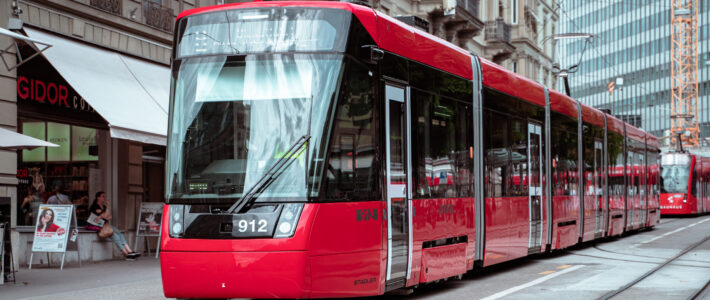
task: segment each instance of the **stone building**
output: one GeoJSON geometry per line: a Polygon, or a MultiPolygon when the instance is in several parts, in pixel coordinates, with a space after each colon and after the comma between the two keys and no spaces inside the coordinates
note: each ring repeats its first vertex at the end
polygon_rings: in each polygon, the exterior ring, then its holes
{"type": "MultiPolygon", "coordinates": [[[[39,50],[30,44],[4,35],[0,37],[3,59],[8,67],[0,66],[0,127],[52,142],[60,146],[56,148],[41,147],[33,150],[0,150],[0,222],[9,222],[16,266],[29,264],[38,207],[24,201],[32,191],[45,200],[58,185],[73,201],[79,225],[80,260],[87,261],[111,259],[121,255],[111,241],[98,239],[95,233],[83,230],[88,208],[98,191],[105,191],[110,200],[114,218],[111,222],[124,232],[133,247],[140,202],[163,202],[164,169],[172,32],[175,18],[180,11],[196,7],[218,4],[216,0],[4,0],[0,4],[0,27],[52,45],[49,49],[30,59],[39,50]]],[[[79,257],[75,251],[67,251],[67,263],[76,262],[79,257]]],[[[34,264],[47,261],[46,255],[35,255],[34,264]]],[[[55,255],[49,259],[54,262],[61,256],[55,255]]],[[[155,247],[156,238],[152,238],[150,246],[155,247]]]]}
{"type": "Polygon", "coordinates": [[[556,32],[559,16],[557,10],[557,0],[464,0],[452,1],[430,0],[413,1],[393,0],[369,0],[372,7],[395,17],[404,16],[403,21],[408,23],[459,46],[551,88],[555,86],[556,78],[551,71],[554,59],[553,42],[549,37],[556,32]],[[444,5],[451,5],[451,8],[445,10],[444,5]],[[420,19],[411,18],[406,16],[415,16],[420,19]]]}

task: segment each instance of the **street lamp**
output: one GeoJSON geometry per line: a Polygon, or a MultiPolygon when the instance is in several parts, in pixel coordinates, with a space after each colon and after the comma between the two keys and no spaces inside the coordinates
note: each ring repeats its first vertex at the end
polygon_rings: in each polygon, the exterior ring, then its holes
{"type": "Polygon", "coordinates": [[[547,36],[542,39],[541,44],[543,44],[551,39],[552,41],[552,59],[553,63],[552,68],[552,73],[557,76],[563,78],[564,85],[565,87],[565,91],[568,96],[572,96],[571,95],[568,78],[569,74],[577,71],[578,67],[581,62],[583,55],[586,50],[588,44],[594,36],[593,34],[589,33],[561,33],[557,34],[554,34],[547,36]],[[559,63],[555,63],[556,49],[556,41],[565,39],[563,40],[581,39],[585,39],[587,43],[585,43],[584,47],[580,55],[579,61],[575,64],[567,68],[561,68],[559,63]]]}

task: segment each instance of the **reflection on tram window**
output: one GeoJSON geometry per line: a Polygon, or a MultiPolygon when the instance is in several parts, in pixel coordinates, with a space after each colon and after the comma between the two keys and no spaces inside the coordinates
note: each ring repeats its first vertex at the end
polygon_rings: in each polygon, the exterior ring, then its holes
{"type": "Polygon", "coordinates": [[[416,90],[412,90],[413,110],[412,122],[413,148],[412,152],[413,158],[415,193],[417,198],[470,197],[473,193],[472,126],[471,118],[467,118],[472,113],[471,106],[438,95],[416,90]]]}
{"type": "Polygon", "coordinates": [[[552,125],[551,138],[552,168],[553,196],[577,195],[578,175],[578,166],[577,121],[567,116],[553,112],[551,114],[552,125]]]}
{"type": "Polygon", "coordinates": [[[373,84],[366,68],[351,61],[347,66],[345,71],[346,77],[343,82],[340,92],[333,125],[333,130],[323,184],[326,193],[325,197],[327,201],[363,201],[376,199],[378,194],[377,189],[379,162],[376,161],[375,152],[375,130],[373,93],[372,88],[373,84]]]}

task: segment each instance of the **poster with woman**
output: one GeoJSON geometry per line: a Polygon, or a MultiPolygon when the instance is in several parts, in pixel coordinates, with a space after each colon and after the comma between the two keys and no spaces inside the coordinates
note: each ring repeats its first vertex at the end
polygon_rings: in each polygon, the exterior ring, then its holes
{"type": "Polygon", "coordinates": [[[72,205],[41,205],[39,209],[38,215],[35,228],[35,234],[32,249],[33,252],[65,252],[67,241],[67,229],[69,228],[72,215],[72,205]]]}

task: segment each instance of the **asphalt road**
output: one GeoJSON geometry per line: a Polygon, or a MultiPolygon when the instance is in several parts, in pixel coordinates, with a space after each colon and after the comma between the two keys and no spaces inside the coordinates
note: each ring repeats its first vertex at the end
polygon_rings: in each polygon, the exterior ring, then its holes
{"type": "MultiPolygon", "coordinates": [[[[423,286],[408,295],[388,295],[363,299],[557,299],[599,299],[656,269],[652,274],[611,299],[687,299],[710,281],[710,238],[710,216],[692,218],[665,218],[653,230],[638,232],[619,238],[584,244],[564,251],[522,259],[487,268],[468,274],[461,280],[454,280],[423,286]],[[667,262],[684,250],[689,250],[673,261],[667,262]]],[[[32,270],[22,269],[17,275],[18,283],[0,286],[0,299],[163,299],[158,260],[148,257],[143,257],[137,261],[112,261],[82,266],[66,266],[64,271],[39,267],[32,270]]],[[[706,290],[697,299],[710,298],[710,293],[706,290]]]]}

